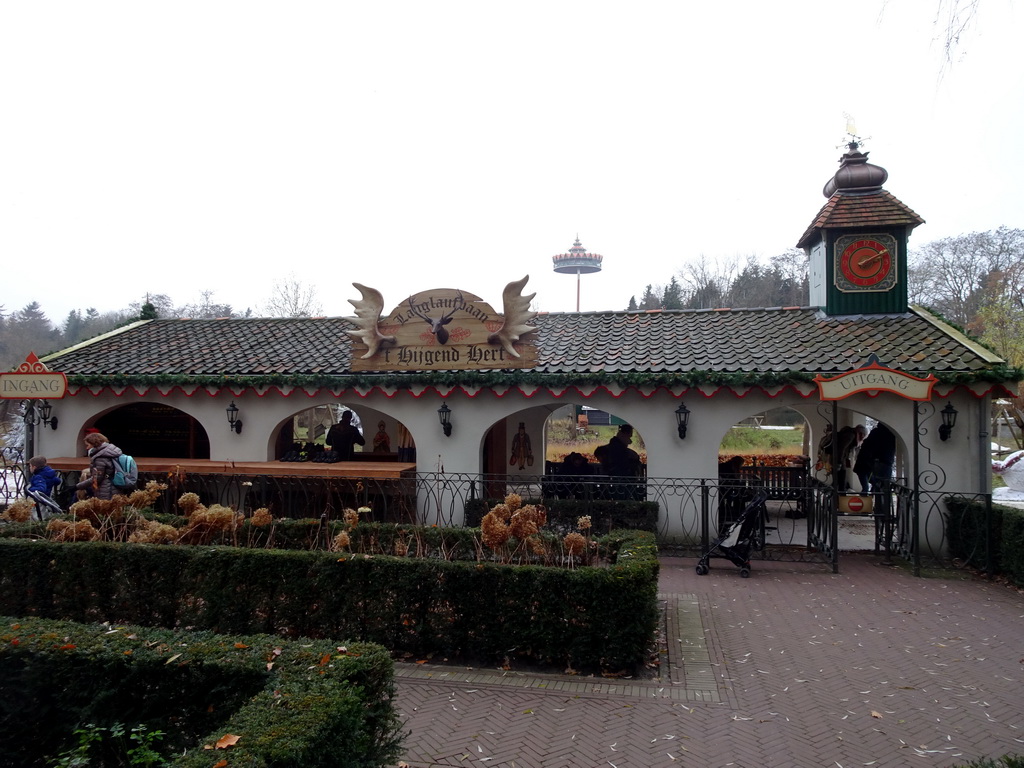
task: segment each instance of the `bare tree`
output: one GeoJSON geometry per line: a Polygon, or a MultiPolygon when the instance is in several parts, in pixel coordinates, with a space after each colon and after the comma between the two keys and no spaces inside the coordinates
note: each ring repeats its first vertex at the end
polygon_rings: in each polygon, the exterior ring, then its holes
{"type": "Polygon", "coordinates": [[[977,232],[936,240],[911,253],[909,261],[911,301],[931,307],[962,327],[976,329],[976,319],[981,308],[994,300],[997,281],[992,280],[993,276],[1010,271],[1024,259],[1024,230],[1002,227],[988,232],[977,232]]]}
{"type": "Polygon", "coordinates": [[[689,263],[678,272],[683,288],[683,300],[685,308],[694,309],[719,308],[722,304],[737,271],[735,260],[727,263],[723,266],[702,254],[697,261],[689,263]]]}
{"type": "Polygon", "coordinates": [[[941,32],[943,43],[943,49],[947,66],[952,62],[955,53],[961,44],[961,38],[965,35],[976,20],[981,0],[938,0],[934,24],[941,32]]]}
{"type": "Polygon", "coordinates": [[[275,284],[271,296],[267,301],[264,307],[264,313],[270,317],[310,317],[322,315],[322,307],[317,296],[317,288],[313,285],[304,283],[296,278],[295,274],[289,274],[287,278],[275,284]]]}

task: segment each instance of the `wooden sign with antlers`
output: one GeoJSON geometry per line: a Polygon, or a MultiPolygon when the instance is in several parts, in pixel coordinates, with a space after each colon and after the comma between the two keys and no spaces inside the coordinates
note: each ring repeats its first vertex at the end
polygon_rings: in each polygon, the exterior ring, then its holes
{"type": "Polygon", "coordinates": [[[462,290],[450,289],[434,289],[409,296],[386,317],[382,318],[383,298],[379,291],[354,282],[363,298],[350,301],[356,309],[356,316],[350,319],[356,328],[348,332],[354,339],[351,371],[494,369],[533,367],[536,363],[536,352],[531,333],[537,329],[530,323],[537,314],[529,311],[529,304],[535,294],[521,295],[529,277],[509,283],[503,293],[503,314],[499,314],[479,297],[462,290]]]}

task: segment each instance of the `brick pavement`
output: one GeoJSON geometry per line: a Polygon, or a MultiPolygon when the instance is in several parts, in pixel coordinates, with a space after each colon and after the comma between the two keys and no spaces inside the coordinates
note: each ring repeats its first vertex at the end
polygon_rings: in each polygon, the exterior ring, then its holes
{"type": "Polygon", "coordinates": [[[650,766],[831,767],[930,765],[944,768],[978,758],[1024,752],[1024,597],[1014,590],[973,578],[914,578],[904,569],[882,566],[877,556],[844,555],[838,575],[819,565],[755,562],[751,579],[741,579],[735,566],[715,560],[709,576],[697,577],[694,558],[662,558],[660,589],[666,625],[666,650],[660,681],[636,681],[406,664],[397,665],[397,706],[408,732],[404,762],[413,768],[468,766],[487,768],[637,768],[650,766]]]}

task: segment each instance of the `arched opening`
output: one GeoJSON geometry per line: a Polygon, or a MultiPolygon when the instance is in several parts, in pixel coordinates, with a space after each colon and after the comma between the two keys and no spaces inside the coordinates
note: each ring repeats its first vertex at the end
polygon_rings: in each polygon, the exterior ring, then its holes
{"type": "Polygon", "coordinates": [[[810,455],[810,430],[804,416],[795,410],[787,407],[780,407],[758,413],[740,420],[727,431],[719,444],[719,462],[721,463],[740,456],[745,466],[796,466],[809,464],[810,455]]]}
{"type": "Polygon", "coordinates": [[[748,545],[755,551],[774,545],[789,546],[807,544],[807,529],[804,521],[809,514],[811,477],[810,427],[802,413],[788,407],[779,407],[753,414],[739,420],[727,430],[720,441],[715,533],[720,534],[752,515],[756,516],[755,524],[743,528],[751,537],[748,545]]]}
{"type": "Polygon", "coordinates": [[[104,414],[92,425],[129,455],[156,458],[210,459],[210,444],[208,435],[200,423],[190,415],[172,406],[159,403],[140,402],[123,405],[104,414]]]}
{"type": "Polygon", "coordinates": [[[410,433],[402,423],[378,410],[361,405],[354,407],[337,403],[317,405],[298,411],[282,420],[276,428],[273,438],[272,461],[337,463],[341,461],[415,461],[415,446],[410,433]]]}
{"type": "Polygon", "coordinates": [[[551,463],[564,463],[575,454],[583,457],[594,469],[594,474],[626,474],[625,469],[635,465],[637,475],[646,475],[647,453],[643,438],[626,420],[614,414],[584,405],[569,404],[551,413],[545,423],[545,461],[551,463]],[[606,453],[603,449],[615,444],[616,437],[624,427],[630,428],[627,449],[637,455],[627,459],[602,463],[602,458],[606,453]]]}
{"type": "Polygon", "coordinates": [[[834,441],[830,423],[826,425],[825,431],[814,447],[814,470],[817,477],[824,482],[833,484],[833,476],[838,475],[837,486],[841,493],[856,494],[867,494],[876,489],[881,481],[894,479],[905,472],[906,450],[897,430],[882,421],[858,412],[845,411],[834,441]],[[838,466],[834,466],[833,441],[837,443],[835,449],[838,456],[838,466]]]}

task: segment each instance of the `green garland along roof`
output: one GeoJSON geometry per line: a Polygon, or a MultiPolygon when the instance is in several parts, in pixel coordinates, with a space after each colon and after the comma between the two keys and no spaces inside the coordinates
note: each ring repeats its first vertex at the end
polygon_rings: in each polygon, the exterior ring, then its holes
{"type": "MultiPolygon", "coordinates": [[[[706,385],[716,386],[773,388],[781,386],[813,383],[815,373],[796,371],[734,373],[705,370],[681,372],[633,372],[547,373],[518,369],[484,371],[440,371],[405,373],[378,373],[343,375],[329,374],[194,375],[178,374],[135,375],[129,374],[74,374],[67,377],[69,385],[81,387],[125,386],[189,386],[247,388],[287,387],[336,390],[380,388],[403,389],[428,386],[439,387],[464,386],[478,388],[517,386],[535,386],[560,389],[568,387],[590,386],[690,388],[706,385]]],[[[980,370],[965,372],[907,371],[913,375],[923,377],[932,374],[943,385],[960,385],[976,383],[1009,384],[1024,380],[1024,370],[1003,364],[980,370]]],[[[832,376],[842,372],[827,372],[832,376]]]]}

